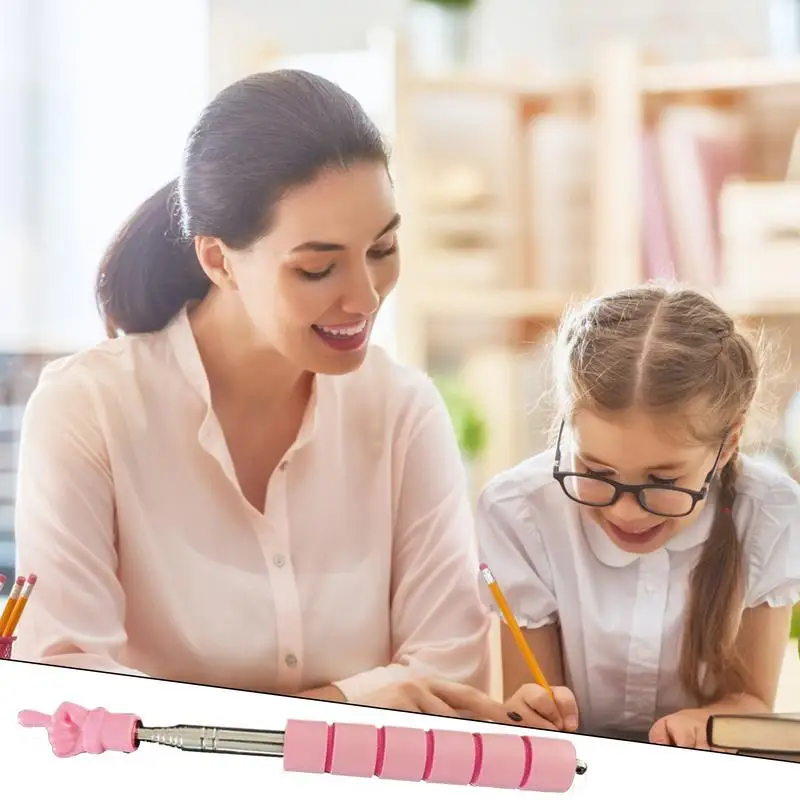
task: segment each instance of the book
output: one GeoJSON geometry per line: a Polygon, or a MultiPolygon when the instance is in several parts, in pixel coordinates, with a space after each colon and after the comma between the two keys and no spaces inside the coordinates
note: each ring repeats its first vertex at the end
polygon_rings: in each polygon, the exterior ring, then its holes
{"type": "Polygon", "coordinates": [[[800,714],[767,714],[763,715],[712,715],[709,719],[707,727],[707,739],[710,747],[736,751],[745,754],[779,758],[783,756],[800,756],[800,714]]]}
{"type": "Polygon", "coordinates": [[[664,186],[660,169],[656,136],[651,130],[642,136],[642,239],[646,272],[648,279],[675,279],[675,265],[676,261],[675,246],[665,203],[664,186]]]}
{"type": "Polygon", "coordinates": [[[665,208],[671,229],[671,237],[675,250],[677,278],[702,288],[710,288],[718,284],[721,278],[721,247],[719,241],[719,196],[722,185],[742,171],[745,131],[740,115],[725,111],[686,105],[674,105],[661,114],[657,128],[658,151],[665,208]]]}

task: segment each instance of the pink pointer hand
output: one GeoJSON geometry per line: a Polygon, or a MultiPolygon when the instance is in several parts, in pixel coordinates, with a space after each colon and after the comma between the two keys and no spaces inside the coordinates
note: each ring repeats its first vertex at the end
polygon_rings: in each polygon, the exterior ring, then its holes
{"type": "Polygon", "coordinates": [[[40,712],[28,710],[21,711],[18,716],[20,726],[32,728],[45,728],[48,732],[48,738],[54,754],[62,758],[75,756],[84,753],[100,754],[107,751],[130,752],[137,750],[136,729],[140,723],[138,716],[126,714],[113,714],[102,708],[88,710],[75,704],[66,702],[61,704],[53,715],[49,716],[40,712]]]}

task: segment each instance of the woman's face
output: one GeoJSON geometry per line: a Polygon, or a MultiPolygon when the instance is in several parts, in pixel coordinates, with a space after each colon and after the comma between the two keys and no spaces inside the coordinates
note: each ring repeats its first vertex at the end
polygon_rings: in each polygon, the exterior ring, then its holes
{"type": "Polygon", "coordinates": [[[344,170],[329,170],[309,184],[289,191],[278,205],[270,232],[245,252],[223,250],[233,286],[260,343],[274,349],[303,371],[332,374],[348,373],[362,364],[377,312],[397,281],[399,272],[397,229],[399,222],[390,180],[384,165],[367,163],[344,170]]]}
{"type": "MultiPolygon", "coordinates": [[[[715,461],[719,447],[686,443],[686,430],[677,419],[674,423],[632,411],[604,417],[586,410],[577,413],[572,426],[573,443],[569,449],[573,471],[594,474],[627,484],[654,484],[700,490],[715,461]]],[[[706,501],[699,502],[689,517],[667,518],[650,513],[641,506],[633,495],[625,494],[613,506],[601,508],[581,507],[622,550],[635,553],[654,552],[696,519],[706,501]]],[[[727,450],[718,463],[718,471],[722,469],[729,455],[727,450]]],[[[591,484],[581,484],[585,492],[592,494],[591,484]]]]}

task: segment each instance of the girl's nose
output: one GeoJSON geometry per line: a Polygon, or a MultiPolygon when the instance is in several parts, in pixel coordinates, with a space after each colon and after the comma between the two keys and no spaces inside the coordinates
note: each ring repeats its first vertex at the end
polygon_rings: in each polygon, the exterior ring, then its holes
{"type": "Polygon", "coordinates": [[[641,507],[636,497],[631,494],[624,494],[612,508],[611,514],[612,520],[617,519],[619,522],[628,524],[647,519],[651,516],[648,512],[641,507]]]}

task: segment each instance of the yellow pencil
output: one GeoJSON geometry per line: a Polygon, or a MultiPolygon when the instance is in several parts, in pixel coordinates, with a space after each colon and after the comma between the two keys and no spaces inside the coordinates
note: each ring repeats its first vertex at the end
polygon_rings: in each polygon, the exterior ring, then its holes
{"type": "Polygon", "coordinates": [[[27,604],[29,598],[37,581],[37,575],[30,575],[16,603],[2,632],[2,636],[6,638],[13,636],[14,633],[27,604]]]}
{"type": "Polygon", "coordinates": [[[25,580],[24,576],[18,576],[12,588],[4,609],[2,615],[0,615],[0,637],[3,637],[3,632],[14,609],[20,596],[25,580]]]}
{"type": "Polygon", "coordinates": [[[487,564],[480,564],[480,571],[513,637],[516,644],[536,683],[543,687],[554,700],[553,692],[543,673],[516,620],[501,590],[487,564]]]}

